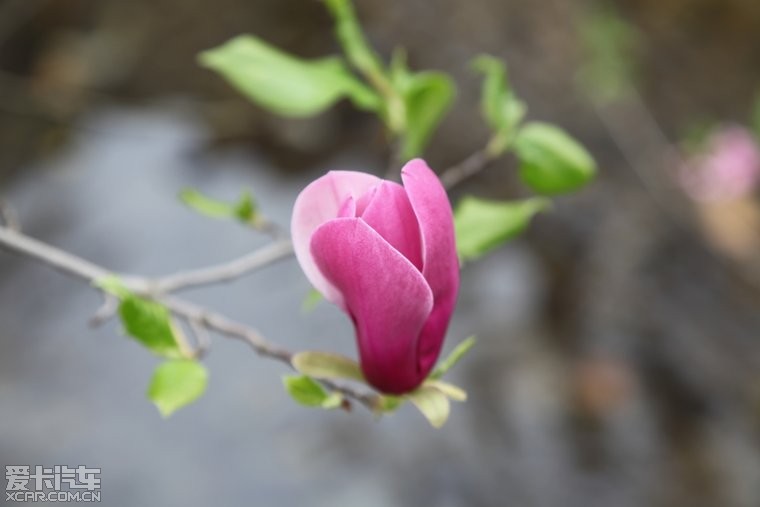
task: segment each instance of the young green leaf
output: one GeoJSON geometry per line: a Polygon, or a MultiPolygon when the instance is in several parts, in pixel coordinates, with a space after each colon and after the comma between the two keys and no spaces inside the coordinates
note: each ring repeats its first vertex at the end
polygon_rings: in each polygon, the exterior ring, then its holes
{"type": "Polygon", "coordinates": [[[324,298],[320,292],[315,289],[311,289],[306,296],[302,302],[301,309],[302,313],[309,313],[313,311],[319,303],[323,301],[324,298]]]}
{"type": "Polygon", "coordinates": [[[167,361],[159,365],[154,372],[147,391],[147,396],[157,407],[163,417],[168,417],[178,409],[198,399],[205,391],[208,380],[208,373],[204,366],[196,361],[185,359],[167,361]]]}
{"type": "Polygon", "coordinates": [[[122,280],[118,277],[114,275],[110,275],[96,280],[93,282],[93,286],[99,288],[105,292],[121,299],[130,296],[131,292],[126,288],[122,280]]]}
{"type": "Polygon", "coordinates": [[[293,367],[300,373],[314,378],[327,379],[349,379],[363,382],[364,378],[363,374],[357,362],[349,358],[340,355],[328,353],[307,351],[301,352],[293,356],[292,363],[293,367]]]}
{"type": "Polygon", "coordinates": [[[182,354],[175,337],[175,329],[172,323],[169,311],[161,304],[132,295],[128,295],[122,299],[119,308],[119,314],[126,333],[138,341],[154,353],[160,356],[170,358],[179,358],[182,354]]]}
{"type": "Polygon", "coordinates": [[[405,131],[403,139],[402,152],[404,158],[409,159],[422,154],[427,144],[451,106],[456,93],[456,88],[452,79],[446,73],[427,71],[414,74],[410,77],[403,94],[406,113],[405,131]]]}
{"type": "Polygon", "coordinates": [[[350,73],[340,57],[331,57],[307,61],[288,54],[253,36],[243,34],[218,47],[202,52],[198,58],[202,65],[219,73],[233,86],[251,100],[277,114],[294,117],[310,117],[322,112],[342,98],[349,98],[359,109],[377,111],[381,104],[379,97],[369,88],[350,73]]]}
{"type": "Polygon", "coordinates": [[[550,206],[546,198],[532,198],[520,201],[504,202],[485,200],[467,196],[460,201],[454,213],[455,230],[457,242],[457,250],[461,260],[473,260],[485,254],[521,233],[527,226],[534,215],[550,206]]]}
{"type": "Polygon", "coordinates": [[[448,418],[450,410],[450,404],[448,398],[440,391],[434,388],[423,385],[414,391],[408,394],[407,397],[418,409],[434,428],[439,428],[443,426],[448,418]]]}
{"type": "Polygon", "coordinates": [[[224,219],[235,219],[245,224],[251,224],[255,221],[257,212],[256,204],[250,192],[246,191],[242,193],[237,202],[230,203],[211,198],[206,196],[194,189],[188,188],[180,192],[180,200],[186,205],[200,214],[213,218],[224,219]]]}
{"type": "Polygon", "coordinates": [[[508,146],[511,141],[515,131],[525,114],[527,109],[524,103],[517,98],[509,85],[506,67],[503,62],[489,55],[482,55],[473,62],[473,67],[484,75],[481,96],[481,112],[486,122],[493,132],[493,139],[489,146],[494,155],[501,154],[508,146]]]}
{"type": "Polygon", "coordinates": [[[342,396],[338,393],[328,393],[323,386],[308,376],[304,375],[288,375],[283,377],[283,383],[287,391],[295,401],[302,405],[313,407],[321,407],[327,409],[337,408],[342,404],[342,396]]]}
{"type": "Polygon", "coordinates": [[[228,219],[234,217],[234,206],[229,203],[217,200],[206,196],[194,189],[188,188],[182,191],[179,196],[180,200],[186,205],[202,215],[213,218],[228,219]]]}
{"type": "Polygon", "coordinates": [[[248,224],[253,223],[256,217],[257,207],[250,192],[245,191],[234,206],[234,215],[240,222],[248,224]]]}
{"type": "Polygon", "coordinates": [[[532,121],[519,131],[513,145],[520,162],[520,178],[535,191],[544,194],[555,194],[568,192],[576,189],[587,183],[596,175],[596,162],[586,150],[563,130],[553,125],[532,121]]]}
{"type": "Polygon", "coordinates": [[[467,338],[457,345],[446,358],[441,361],[428,378],[435,380],[440,378],[462,359],[472,348],[476,342],[476,338],[474,335],[467,338]]]}

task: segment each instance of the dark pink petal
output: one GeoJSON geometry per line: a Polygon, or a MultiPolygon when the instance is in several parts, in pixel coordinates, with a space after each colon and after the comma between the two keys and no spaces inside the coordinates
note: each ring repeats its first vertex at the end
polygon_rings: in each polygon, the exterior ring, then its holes
{"type": "Polygon", "coordinates": [[[346,171],[332,171],[308,185],[299,195],[295,202],[291,224],[291,232],[296,256],[306,276],[318,291],[328,300],[339,306],[344,307],[343,298],[339,291],[326,280],[315,264],[310,251],[311,234],[322,224],[339,216],[340,212],[347,213],[352,212],[352,204],[348,202],[349,197],[356,203],[360,197],[383,180],[365,173],[346,171]]]}
{"type": "Polygon", "coordinates": [[[374,190],[372,198],[361,215],[365,222],[376,231],[420,270],[422,270],[422,263],[420,229],[415,215],[404,188],[399,184],[388,181],[384,181],[374,190]]]}
{"type": "Polygon", "coordinates": [[[419,344],[419,367],[426,374],[433,366],[439,355],[450,319],[455,306],[459,285],[459,265],[456,250],[452,211],[446,192],[436,174],[420,159],[414,159],[406,164],[402,170],[402,178],[406,191],[419,223],[422,240],[423,275],[433,292],[434,308],[423,329],[419,344]]]}
{"type": "Polygon", "coordinates": [[[362,369],[369,383],[382,392],[399,394],[413,389],[425,378],[420,373],[417,359],[418,339],[433,306],[433,296],[427,283],[417,268],[360,218],[338,218],[321,225],[312,236],[311,251],[316,264],[329,282],[340,291],[345,299],[346,307],[355,325],[362,369]]]}

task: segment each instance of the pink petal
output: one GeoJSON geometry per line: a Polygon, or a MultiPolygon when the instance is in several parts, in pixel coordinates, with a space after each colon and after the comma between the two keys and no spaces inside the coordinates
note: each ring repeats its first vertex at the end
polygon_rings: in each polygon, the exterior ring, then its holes
{"type": "Polygon", "coordinates": [[[420,373],[417,358],[418,338],[433,306],[433,298],[430,288],[420,272],[402,255],[360,218],[338,218],[325,223],[316,230],[312,236],[311,249],[316,264],[328,280],[343,294],[347,309],[355,324],[362,369],[368,381],[380,391],[390,393],[404,393],[414,388],[425,378],[420,373]]]}
{"type": "Polygon", "coordinates": [[[353,197],[349,196],[341,205],[338,212],[338,218],[352,218],[356,216],[356,202],[353,197]]]}
{"type": "Polygon", "coordinates": [[[433,292],[434,308],[423,329],[420,339],[418,352],[421,370],[427,373],[433,366],[439,355],[450,319],[455,306],[459,285],[459,265],[456,249],[452,210],[446,192],[436,174],[420,159],[414,159],[406,164],[402,170],[402,178],[406,191],[419,223],[422,239],[423,275],[433,292]]]}
{"type": "Polygon", "coordinates": [[[291,224],[291,232],[296,256],[305,274],[312,284],[328,300],[341,307],[345,307],[342,295],[320,272],[313,260],[310,249],[311,236],[318,227],[327,221],[338,217],[340,213],[353,213],[355,209],[353,204],[346,202],[350,197],[354,203],[373,187],[379,184],[382,180],[370,174],[348,171],[332,171],[307,186],[299,195],[295,202],[291,224]]]}
{"type": "Polygon", "coordinates": [[[405,190],[400,184],[384,180],[375,190],[372,198],[361,215],[364,221],[385,239],[420,270],[422,270],[421,242],[419,225],[405,190]]]}

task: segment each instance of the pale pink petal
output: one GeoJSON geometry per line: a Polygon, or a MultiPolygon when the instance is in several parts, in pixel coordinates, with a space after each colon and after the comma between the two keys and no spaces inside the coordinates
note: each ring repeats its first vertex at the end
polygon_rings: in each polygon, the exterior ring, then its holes
{"type": "Polygon", "coordinates": [[[419,223],[422,239],[423,275],[433,292],[434,308],[423,329],[419,344],[418,354],[421,370],[428,372],[433,366],[439,355],[450,319],[454,309],[459,287],[459,265],[456,249],[452,210],[446,192],[436,174],[420,159],[414,159],[406,164],[402,170],[402,180],[419,223]]]}
{"type": "Polygon", "coordinates": [[[388,393],[404,393],[416,387],[424,378],[419,370],[417,359],[418,337],[433,307],[433,298],[430,288],[418,270],[383,238],[360,218],[338,218],[325,223],[316,230],[312,236],[311,249],[316,264],[325,276],[343,295],[347,309],[355,324],[361,365],[366,378],[375,388],[388,393]]]}
{"type": "Polygon", "coordinates": [[[349,196],[341,205],[338,212],[338,218],[351,218],[356,217],[356,201],[353,197],[349,196]]]}
{"type": "Polygon", "coordinates": [[[348,171],[332,171],[307,186],[299,195],[295,202],[291,224],[291,232],[296,256],[306,276],[317,290],[328,300],[339,306],[344,307],[343,298],[338,290],[327,281],[315,264],[310,251],[311,234],[323,223],[339,216],[340,211],[349,212],[347,201],[350,197],[355,202],[373,187],[379,184],[382,180],[370,174],[348,171]]]}
{"type": "Polygon", "coordinates": [[[421,242],[419,225],[404,188],[399,184],[385,180],[374,190],[372,198],[361,215],[365,222],[376,231],[420,270],[422,270],[421,242]]]}

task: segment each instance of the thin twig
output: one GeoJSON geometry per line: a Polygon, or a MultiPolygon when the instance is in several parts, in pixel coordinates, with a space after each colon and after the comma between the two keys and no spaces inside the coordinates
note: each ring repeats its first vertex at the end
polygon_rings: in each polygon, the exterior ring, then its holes
{"type": "MultiPolygon", "coordinates": [[[[142,296],[149,297],[168,308],[172,314],[228,337],[242,341],[250,346],[258,355],[281,362],[292,368],[292,352],[271,343],[262,336],[257,330],[235,321],[221,314],[182,299],[166,294],[156,294],[153,289],[156,285],[156,281],[137,277],[120,277],[124,284],[130,291],[142,296]]],[[[119,275],[91,262],[5,227],[0,227],[0,248],[19,255],[41,262],[59,271],[88,282],[94,289],[96,280],[119,275]]],[[[377,395],[357,391],[349,387],[329,382],[322,382],[327,388],[340,393],[345,397],[357,401],[372,411],[377,407],[377,395]]]]}
{"type": "Polygon", "coordinates": [[[439,176],[444,187],[450,189],[454,187],[466,179],[478,173],[487,167],[495,158],[487,149],[483,148],[475,152],[457,164],[448,168],[444,171],[439,176]]]}
{"type": "Polygon", "coordinates": [[[203,327],[201,323],[194,320],[189,320],[188,323],[192,331],[195,338],[196,348],[198,358],[204,357],[210,348],[211,342],[207,329],[203,327]]]}
{"type": "Polygon", "coordinates": [[[286,239],[281,239],[235,260],[219,265],[191,271],[186,271],[163,277],[153,281],[153,290],[160,293],[167,293],[189,288],[232,281],[246,274],[284,259],[293,253],[292,243],[286,239]]]}
{"type": "Polygon", "coordinates": [[[102,326],[104,324],[114,316],[118,309],[118,299],[114,296],[108,293],[103,293],[104,302],[103,303],[89,320],[89,325],[94,328],[102,326]]]}
{"type": "Polygon", "coordinates": [[[397,181],[399,180],[400,172],[404,159],[403,154],[403,147],[401,139],[397,138],[390,141],[388,163],[384,178],[388,180],[397,181]]]}

